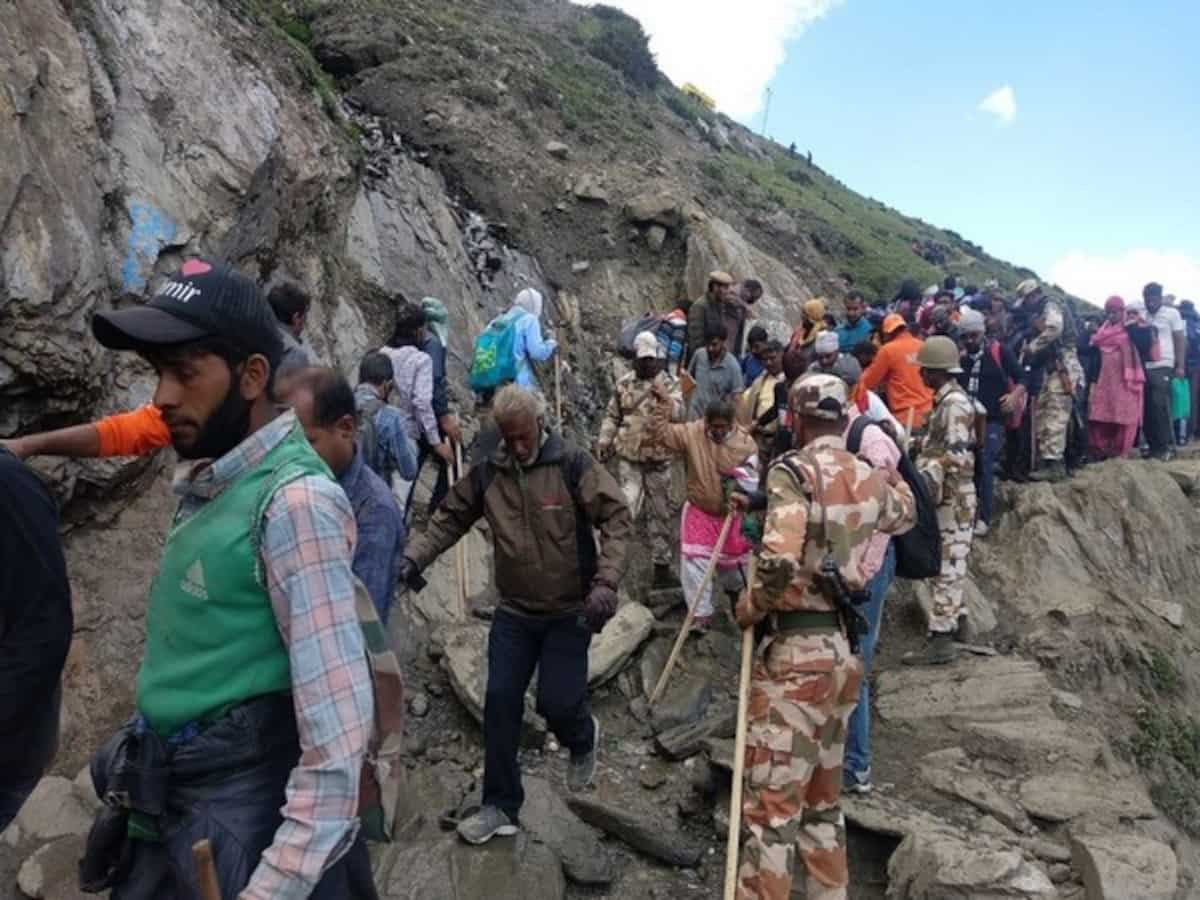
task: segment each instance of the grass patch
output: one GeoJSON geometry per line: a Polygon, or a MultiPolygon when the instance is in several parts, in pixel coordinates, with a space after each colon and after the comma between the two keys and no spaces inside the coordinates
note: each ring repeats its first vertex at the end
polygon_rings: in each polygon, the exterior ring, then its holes
{"type": "Polygon", "coordinates": [[[1190,717],[1177,714],[1160,707],[1144,707],[1138,711],[1136,719],[1138,728],[1130,742],[1130,747],[1139,767],[1151,782],[1151,796],[1155,803],[1178,825],[1193,836],[1200,836],[1200,723],[1190,717]]]}
{"type": "Polygon", "coordinates": [[[1150,652],[1149,657],[1145,664],[1152,686],[1160,694],[1169,695],[1177,692],[1181,683],[1181,673],[1173,658],[1159,648],[1153,648],[1150,652]]]}
{"type": "Polygon", "coordinates": [[[691,123],[699,119],[711,125],[715,119],[714,112],[697,100],[669,85],[658,93],[664,104],[676,115],[687,123],[691,123]]]}

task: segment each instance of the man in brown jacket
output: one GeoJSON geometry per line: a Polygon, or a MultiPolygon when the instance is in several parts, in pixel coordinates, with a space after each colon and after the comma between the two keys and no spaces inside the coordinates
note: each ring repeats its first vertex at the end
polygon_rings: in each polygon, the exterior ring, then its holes
{"type": "Polygon", "coordinates": [[[488,647],[488,672],[484,716],[485,763],[482,810],[458,825],[461,838],[478,845],[497,835],[515,835],[523,796],[517,753],[525,694],[535,669],[539,669],[537,709],[572,756],[567,770],[567,788],[579,791],[594,781],[600,734],[599,722],[591,713],[587,690],[588,650],[593,633],[598,633],[617,608],[617,586],[624,570],[632,521],[621,490],[613,477],[586,452],[546,429],[541,397],[514,384],[497,392],[492,412],[504,444],[456,483],[425,531],[408,546],[400,580],[419,588],[419,573],[460,540],[481,517],[488,521],[495,549],[494,577],[501,600],[492,622],[488,647]],[[600,548],[595,545],[594,530],[600,533],[600,548]]]}

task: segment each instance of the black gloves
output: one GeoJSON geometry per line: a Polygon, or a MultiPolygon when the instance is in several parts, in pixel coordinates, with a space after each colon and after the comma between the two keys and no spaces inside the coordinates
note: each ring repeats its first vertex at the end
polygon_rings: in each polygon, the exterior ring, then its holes
{"type": "Polygon", "coordinates": [[[618,602],[617,592],[611,587],[603,583],[595,583],[591,589],[585,602],[584,615],[588,625],[593,633],[599,633],[610,618],[615,614],[618,602]]]}
{"type": "Polygon", "coordinates": [[[409,557],[404,557],[400,563],[398,575],[398,580],[401,584],[414,591],[419,592],[426,586],[427,582],[421,575],[418,566],[409,557]]]}

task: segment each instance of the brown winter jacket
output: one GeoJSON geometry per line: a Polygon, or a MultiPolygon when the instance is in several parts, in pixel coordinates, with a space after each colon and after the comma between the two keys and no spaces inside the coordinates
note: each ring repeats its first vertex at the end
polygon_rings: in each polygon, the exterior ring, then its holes
{"type": "Polygon", "coordinates": [[[579,611],[593,582],[604,582],[615,590],[624,571],[632,520],[621,490],[614,478],[587,453],[551,432],[542,447],[536,462],[527,468],[516,465],[502,445],[492,457],[476,465],[455,484],[426,529],[409,546],[405,554],[422,570],[461,539],[479,518],[486,518],[491,530],[495,554],[495,582],[503,606],[527,615],[560,615],[579,611]],[[600,531],[600,546],[598,551],[592,529],[600,531]]]}

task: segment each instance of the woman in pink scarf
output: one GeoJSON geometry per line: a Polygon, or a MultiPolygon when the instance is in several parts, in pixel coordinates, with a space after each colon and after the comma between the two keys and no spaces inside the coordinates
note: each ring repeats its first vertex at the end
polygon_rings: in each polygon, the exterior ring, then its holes
{"type": "Polygon", "coordinates": [[[1118,296],[1111,296],[1105,303],[1107,319],[1091,338],[1091,344],[1100,352],[1101,366],[1099,375],[1091,393],[1089,408],[1089,435],[1093,450],[1100,458],[1124,458],[1132,449],[1142,416],[1145,375],[1138,353],[1126,330],[1124,301],[1118,296]]]}

